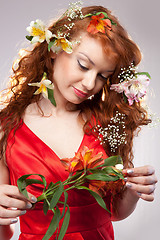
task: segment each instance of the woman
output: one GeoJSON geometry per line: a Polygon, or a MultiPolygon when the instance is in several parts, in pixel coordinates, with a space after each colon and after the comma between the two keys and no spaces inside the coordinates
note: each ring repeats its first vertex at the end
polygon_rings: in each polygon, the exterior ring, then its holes
{"type": "MultiPolygon", "coordinates": [[[[133,157],[132,148],[134,135],[141,125],[147,125],[150,121],[147,117],[147,113],[142,107],[139,100],[145,95],[144,87],[140,90],[135,87],[140,86],[140,82],[134,82],[134,78],[142,74],[135,72],[135,67],[141,62],[141,53],[137,46],[129,37],[127,33],[110,11],[103,7],[97,6],[82,8],[76,4],[72,4],[62,17],[55,22],[46,30],[41,21],[32,22],[28,30],[31,35],[26,38],[36,45],[30,50],[26,50],[24,55],[20,57],[18,65],[13,67],[13,74],[11,78],[11,85],[6,95],[7,106],[0,111],[1,127],[0,195],[0,215],[1,239],[9,239],[12,235],[12,224],[18,221],[16,217],[20,216],[21,232],[20,239],[42,239],[49,225],[52,216],[50,212],[45,216],[42,210],[42,203],[37,203],[32,210],[32,203],[36,203],[36,199],[41,193],[43,188],[35,186],[29,187],[29,201],[20,193],[17,187],[17,179],[25,174],[38,173],[44,175],[48,184],[51,182],[64,181],[68,176],[59,159],[73,157],[75,153],[81,151],[84,146],[95,150],[95,153],[102,152],[104,158],[118,154],[122,156],[125,168],[122,172],[127,176],[125,190],[120,186],[110,185],[106,191],[106,203],[112,214],[103,210],[87,192],[79,190],[70,192],[68,202],[71,213],[70,224],[64,239],[108,239],[114,239],[111,221],[124,219],[132,213],[135,208],[139,198],[148,201],[153,201],[156,181],[154,170],[151,166],[133,167],[132,163],[133,157]],[[54,96],[48,95],[48,89],[54,89],[54,96]]],[[[141,85],[149,85],[147,75],[143,74],[141,85]]],[[[54,234],[51,239],[56,239],[54,234]]]]}

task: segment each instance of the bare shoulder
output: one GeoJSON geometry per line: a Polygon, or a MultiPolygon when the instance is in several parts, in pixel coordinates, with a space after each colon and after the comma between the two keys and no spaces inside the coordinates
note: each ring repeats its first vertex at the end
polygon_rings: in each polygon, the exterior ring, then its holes
{"type": "Polygon", "coordinates": [[[44,98],[42,98],[38,103],[34,102],[34,103],[29,104],[25,110],[24,114],[24,118],[27,117],[42,117],[42,115],[46,115],[47,116],[51,115],[51,110],[50,112],[51,107],[53,107],[51,103],[47,100],[44,98]]]}

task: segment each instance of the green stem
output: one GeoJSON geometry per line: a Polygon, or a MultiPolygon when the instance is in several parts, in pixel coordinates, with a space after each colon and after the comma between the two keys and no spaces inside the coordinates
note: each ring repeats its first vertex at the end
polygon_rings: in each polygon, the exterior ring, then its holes
{"type": "Polygon", "coordinates": [[[46,194],[44,193],[37,198],[37,202],[41,201],[45,199],[46,199],[46,194]]]}
{"type": "Polygon", "coordinates": [[[67,191],[68,191],[77,187],[78,186],[80,186],[86,182],[83,180],[82,180],[78,182],[74,185],[73,185],[70,187],[64,190],[67,191]]]}
{"type": "Polygon", "coordinates": [[[68,185],[73,184],[76,182],[77,182],[81,180],[85,177],[86,174],[84,172],[79,178],[74,180],[70,182],[66,182],[64,185],[64,186],[68,185]]]}
{"type": "MultiPolygon", "coordinates": [[[[84,182],[84,178],[86,174],[87,173],[83,173],[80,177],[74,180],[69,182],[70,179],[71,181],[72,177],[70,177],[66,180],[63,182],[63,186],[71,185],[71,183],[73,186],[70,187],[66,189],[66,191],[70,190],[84,183],[85,181],[84,182]],[[73,184],[75,184],[74,186],[73,184]]],[[[41,195],[37,198],[37,202],[41,201],[45,199],[48,199],[49,196],[52,196],[55,191],[59,186],[59,184],[58,184],[54,186],[53,187],[48,189],[41,195]]]]}

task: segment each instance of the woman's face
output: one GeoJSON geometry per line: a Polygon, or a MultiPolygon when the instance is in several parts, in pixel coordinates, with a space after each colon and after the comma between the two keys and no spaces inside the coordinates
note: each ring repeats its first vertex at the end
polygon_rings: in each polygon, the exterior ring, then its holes
{"type": "Polygon", "coordinates": [[[54,64],[54,69],[53,80],[55,87],[54,91],[55,97],[56,102],[60,100],[61,101],[70,102],[74,104],[78,104],[85,100],[90,96],[95,94],[99,92],[107,81],[108,76],[112,74],[115,68],[115,64],[112,58],[108,56],[104,53],[103,48],[100,41],[96,39],[92,38],[85,34],[81,39],[80,45],[76,46],[71,54],[67,54],[66,52],[62,52],[57,55],[54,64]]]}

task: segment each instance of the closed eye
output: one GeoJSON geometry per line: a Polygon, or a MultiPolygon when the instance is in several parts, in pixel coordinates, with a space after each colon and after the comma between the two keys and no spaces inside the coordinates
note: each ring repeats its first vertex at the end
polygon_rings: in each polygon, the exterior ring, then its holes
{"type": "Polygon", "coordinates": [[[81,64],[79,60],[77,60],[79,67],[83,70],[88,70],[90,69],[81,64]]]}
{"type": "Polygon", "coordinates": [[[103,75],[99,74],[97,75],[103,80],[107,81],[108,77],[104,77],[103,75]]]}

